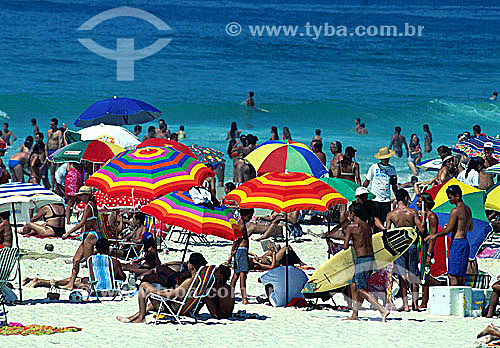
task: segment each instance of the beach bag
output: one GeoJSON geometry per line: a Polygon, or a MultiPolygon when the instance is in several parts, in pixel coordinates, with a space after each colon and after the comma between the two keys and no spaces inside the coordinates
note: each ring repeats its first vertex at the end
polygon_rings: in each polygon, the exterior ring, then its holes
{"type": "Polygon", "coordinates": [[[189,190],[189,194],[191,197],[194,203],[198,205],[210,204],[212,203],[211,199],[211,195],[210,191],[205,188],[201,187],[194,187],[189,190]]]}

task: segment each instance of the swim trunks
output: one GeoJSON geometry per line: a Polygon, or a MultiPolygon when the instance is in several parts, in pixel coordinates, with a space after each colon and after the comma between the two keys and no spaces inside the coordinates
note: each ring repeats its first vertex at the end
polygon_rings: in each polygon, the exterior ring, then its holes
{"type": "MultiPolygon", "coordinates": [[[[415,276],[419,274],[418,269],[418,252],[417,247],[414,242],[407,251],[394,261],[395,268],[393,272],[405,277],[407,272],[411,275],[415,276]]],[[[409,278],[412,279],[412,277],[409,278]]]]}
{"type": "Polygon", "coordinates": [[[236,251],[234,258],[235,258],[235,265],[234,272],[237,274],[242,272],[246,273],[249,271],[248,258],[248,248],[244,247],[239,247],[236,251]]]}
{"type": "Polygon", "coordinates": [[[403,150],[401,149],[395,149],[395,154],[400,158],[401,158],[403,154],[403,150]]]}
{"type": "Polygon", "coordinates": [[[11,168],[11,169],[16,167],[18,165],[22,164],[19,160],[15,160],[11,159],[9,161],[9,168],[11,168]]]}
{"type": "Polygon", "coordinates": [[[355,261],[355,272],[354,276],[351,281],[355,283],[357,289],[363,289],[368,291],[368,281],[373,271],[374,265],[374,255],[367,255],[365,256],[357,257],[355,261]]]}
{"type": "Polygon", "coordinates": [[[449,250],[448,265],[448,274],[453,276],[460,277],[464,277],[466,276],[470,247],[468,242],[466,238],[455,238],[452,242],[449,250]]]}

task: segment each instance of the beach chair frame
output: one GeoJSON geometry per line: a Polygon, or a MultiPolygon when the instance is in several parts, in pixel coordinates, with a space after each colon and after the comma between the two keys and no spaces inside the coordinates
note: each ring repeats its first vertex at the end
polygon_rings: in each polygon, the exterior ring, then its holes
{"type": "Polygon", "coordinates": [[[6,287],[8,282],[15,280],[17,273],[17,269],[16,265],[20,260],[20,254],[18,248],[2,248],[0,251],[0,303],[2,307],[2,312],[0,315],[0,322],[7,323],[7,312],[5,308],[5,301],[3,293],[4,288],[6,287]],[[10,278],[11,272],[15,269],[14,275],[10,278]]]}
{"type": "Polygon", "coordinates": [[[122,289],[123,281],[117,280],[114,277],[114,270],[112,260],[109,255],[92,255],[88,258],[89,278],[90,290],[87,299],[88,301],[92,293],[94,293],[97,301],[101,301],[103,299],[115,300],[118,296],[120,301],[123,299],[122,289]],[[93,267],[93,259],[97,256],[107,256],[109,259],[108,266],[108,276],[111,281],[111,288],[101,289],[97,290],[98,286],[97,286],[99,281],[95,279],[95,275],[93,267]],[[114,296],[100,296],[98,292],[113,292],[114,296]]]}
{"type": "Polygon", "coordinates": [[[160,319],[160,315],[168,316],[174,319],[178,323],[182,325],[182,321],[180,320],[180,316],[191,316],[197,322],[196,312],[203,298],[208,296],[215,282],[215,278],[214,273],[217,266],[211,265],[209,266],[201,267],[197,272],[195,277],[188,290],[185,297],[181,300],[169,299],[156,294],[151,294],[150,298],[160,302],[158,310],[155,319],[154,324],[165,321],[172,321],[168,320],[160,319]],[[168,303],[178,304],[179,308],[175,311],[168,303]],[[164,306],[168,312],[162,311],[164,306]],[[197,286],[193,285],[198,281],[197,286]]]}

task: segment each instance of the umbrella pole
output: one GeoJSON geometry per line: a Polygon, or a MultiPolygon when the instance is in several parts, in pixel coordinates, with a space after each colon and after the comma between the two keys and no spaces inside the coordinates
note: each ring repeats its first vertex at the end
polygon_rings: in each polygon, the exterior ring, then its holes
{"type": "Polygon", "coordinates": [[[185,250],[184,248],[181,264],[181,269],[182,271],[183,267],[184,262],[188,247],[190,239],[191,234],[190,230],[188,236],[186,243],[185,250]]]}
{"type": "MultiPolygon", "coordinates": [[[[330,211],[328,208],[327,212],[327,237],[330,231],[330,211]]],[[[330,259],[330,249],[329,251],[330,246],[328,244],[328,239],[327,242],[328,252],[327,250],[328,259],[330,259]]],[[[327,239],[329,237],[325,238],[327,239]]]]}
{"type": "Polygon", "coordinates": [[[285,250],[286,270],[286,302],[285,307],[288,305],[289,301],[289,276],[288,267],[289,263],[288,256],[289,249],[288,240],[288,214],[286,214],[285,221],[286,242],[285,250]]]}
{"type": "Polygon", "coordinates": [[[159,258],[158,253],[158,248],[156,232],[156,222],[155,217],[153,217],[154,235],[155,246],[156,254],[156,260],[158,260],[154,263],[156,263],[156,281],[158,284],[159,280],[159,267],[160,265],[158,263],[159,258]]]}
{"type": "Polygon", "coordinates": [[[13,221],[15,228],[15,235],[16,247],[18,248],[19,252],[18,262],[17,267],[18,274],[19,288],[19,300],[22,305],[22,281],[21,276],[20,255],[20,251],[18,237],[18,231],[16,217],[15,206],[13,202],[10,204],[12,205],[13,217],[13,221]]]}

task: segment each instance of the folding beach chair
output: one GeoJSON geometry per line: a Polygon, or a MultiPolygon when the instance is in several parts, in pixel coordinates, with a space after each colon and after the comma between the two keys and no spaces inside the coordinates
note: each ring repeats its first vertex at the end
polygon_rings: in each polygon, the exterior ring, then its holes
{"type": "Polygon", "coordinates": [[[155,323],[156,324],[161,321],[166,321],[159,316],[168,316],[173,318],[178,323],[182,325],[180,318],[180,316],[191,316],[197,323],[196,312],[202,299],[208,295],[215,282],[214,272],[217,266],[211,265],[199,269],[185,296],[182,300],[168,299],[159,295],[151,294],[150,298],[160,302],[159,308],[156,314],[155,323]],[[178,305],[178,309],[173,308],[172,304],[178,305]],[[164,306],[168,312],[161,312],[164,306]]]}
{"type": "Polygon", "coordinates": [[[87,299],[90,299],[91,294],[94,294],[98,301],[101,298],[109,298],[110,300],[114,300],[119,296],[120,300],[124,298],[121,291],[123,282],[115,279],[113,265],[111,257],[108,255],[93,255],[88,258],[89,276],[89,283],[91,287],[91,291],[90,291],[87,299]]]}
{"type": "Polygon", "coordinates": [[[192,245],[198,245],[211,246],[211,242],[207,239],[205,235],[193,233],[185,229],[181,228],[173,228],[171,229],[169,241],[171,239],[174,234],[175,233],[179,234],[178,235],[176,240],[173,240],[173,242],[178,243],[184,244],[187,243],[187,240],[189,236],[190,241],[188,242],[192,245]]]}
{"type": "Polygon", "coordinates": [[[14,280],[17,274],[17,270],[16,266],[20,256],[18,248],[2,248],[0,251],[0,302],[2,306],[0,317],[0,323],[7,323],[7,313],[5,309],[5,305],[4,290],[7,286],[7,283],[14,280]],[[10,277],[11,274],[14,269],[16,269],[14,276],[10,277]]]}

